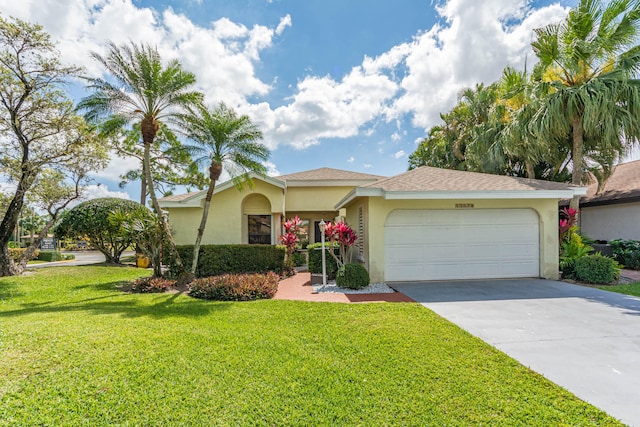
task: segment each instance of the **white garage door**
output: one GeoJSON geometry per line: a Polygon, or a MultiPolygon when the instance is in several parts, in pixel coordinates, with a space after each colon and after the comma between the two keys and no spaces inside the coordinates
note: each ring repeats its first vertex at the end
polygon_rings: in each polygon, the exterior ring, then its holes
{"type": "Polygon", "coordinates": [[[454,279],[539,277],[539,220],[536,213],[529,209],[471,209],[467,210],[398,210],[390,213],[385,223],[385,281],[449,280],[454,279]]]}

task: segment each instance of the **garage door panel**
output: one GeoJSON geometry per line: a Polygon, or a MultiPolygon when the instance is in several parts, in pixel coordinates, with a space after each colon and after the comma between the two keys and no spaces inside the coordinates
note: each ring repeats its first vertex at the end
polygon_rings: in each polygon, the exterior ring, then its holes
{"type": "Polygon", "coordinates": [[[483,278],[533,277],[539,275],[539,221],[536,212],[528,209],[481,209],[477,210],[433,210],[395,211],[390,214],[385,225],[385,280],[392,281],[464,279],[483,278]]]}

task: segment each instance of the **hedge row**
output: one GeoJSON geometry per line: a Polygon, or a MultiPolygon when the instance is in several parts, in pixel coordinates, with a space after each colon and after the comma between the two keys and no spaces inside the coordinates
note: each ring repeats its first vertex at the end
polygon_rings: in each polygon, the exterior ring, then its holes
{"type": "Polygon", "coordinates": [[[258,299],[268,299],[274,296],[278,288],[278,284],[280,279],[279,275],[273,272],[269,272],[265,274],[230,274],[213,277],[198,278],[189,284],[189,295],[193,297],[211,300],[226,301],[248,301],[258,299]]]}
{"type": "MultiPolygon", "coordinates": [[[[28,248],[8,248],[8,250],[9,256],[13,258],[14,262],[19,262],[22,258],[27,249],[28,248]]],[[[30,259],[30,260],[37,259],[39,255],[40,252],[37,248],[34,253],[32,255],[30,259]]]]}
{"type": "MultiPolygon", "coordinates": [[[[315,243],[308,245],[308,268],[310,273],[315,274],[322,274],[322,243],[315,243]]],[[[325,244],[325,249],[327,252],[325,256],[326,260],[326,273],[329,280],[335,279],[338,268],[337,262],[328,252],[333,247],[334,252],[337,256],[339,253],[339,244],[334,242],[330,242],[325,244]]]]}
{"type": "MultiPolygon", "coordinates": [[[[264,273],[271,271],[281,274],[285,270],[285,248],[281,246],[261,245],[202,245],[200,249],[196,277],[203,277],[217,276],[227,274],[264,273]]],[[[193,255],[193,245],[177,246],[177,248],[185,267],[189,269],[192,263],[193,255]]],[[[170,277],[176,277],[178,273],[174,259],[169,254],[168,261],[170,277]]]]}

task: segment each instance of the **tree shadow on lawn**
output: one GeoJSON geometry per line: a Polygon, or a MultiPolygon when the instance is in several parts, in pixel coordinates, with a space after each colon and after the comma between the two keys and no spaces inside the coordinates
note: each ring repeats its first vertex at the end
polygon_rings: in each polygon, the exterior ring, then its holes
{"type": "Polygon", "coordinates": [[[16,290],[19,288],[18,284],[9,282],[4,282],[0,284],[0,301],[9,299],[19,297],[25,294],[16,290]]]}
{"type": "MultiPolygon", "coordinates": [[[[136,318],[146,316],[156,318],[181,317],[199,317],[208,315],[214,312],[229,309],[230,303],[197,300],[192,298],[187,298],[178,293],[135,294],[127,293],[120,294],[112,294],[59,304],[52,301],[41,303],[34,303],[22,304],[20,309],[0,312],[0,318],[42,313],[85,311],[98,315],[120,314],[124,318],[136,318]],[[153,303],[149,304],[149,298],[153,299],[153,303]]],[[[117,285],[123,282],[114,282],[88,286],[98,286],[110,290],[117,289],[117,285]]]]}

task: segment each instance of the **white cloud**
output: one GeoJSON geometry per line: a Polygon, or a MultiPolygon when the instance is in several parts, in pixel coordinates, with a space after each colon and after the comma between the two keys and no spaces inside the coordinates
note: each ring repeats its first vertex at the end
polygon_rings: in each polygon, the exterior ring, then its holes
{"type": "Polygon", "coordinates": [[[291,17],[288,13],[285,17],[281,18],[280,22],[276,28],[275,33],[277,35],[281,35],[284,30],[292,25],[292,21],[291,17]]]}
{"type": "MultiPolygon", "coordinates": [[[[318,143],[324,138],[341,138],[372,135],[378,123],[397,120],[408,114],[414,126],[427,129],[439,121],[439,114],[452,107],[460,90],[481,81],[495,81],[506,64],[522,68],[527,57],[531,67],[533,58],[530,48],[532,29],[563,18],[568,11],[557,3],[532,10],[529,0],[443,0],[436,9],[442,20],[432,27],[418,32],[410,42],[399,44],[374,57],[366,56],[341,79],[315,75],[309,70],[296,70],[304,74],[291,89],[291,96],[272,105],[259,99],[270,94],[278,80],[276,75],[269,83],[260,79],[255,71],[260,67],[262,51],[273,46],[275,38],[292,26],[292,16],[285,14],[274,28],[262,25],[246,26],[222,17],[207,26],[196,25],[188,17],[169,8],[160,11],[139,6],[131,0],[51,0],[46,2],[33,0],[0,0],[0,9],[6,14],[41,23],[58,43],[64,61],[86,66],[89,75],[97,75],[102,71],[89,56],[90,51],[103,51],[107,38],[119,44],[132,40],[156,45],[164,58],[178,58],[186,68],[196,73],[199,88],[205,93],[207,102],[216,103],[221,100],[251,117],[263,130],[266,144],[273,150],[283,143],[301,149],[318,143]]],[[[391,139],[397,142],[402,134],[400,129],[391,139]]]]}
{"type": "Polygon", "coordinates": [[[479,82],[489,83],[498,79],[503,68],[508,65],[523,69],[526,58],[532,66],[532,57],[530,45],[534,29],[563,18],[568,10],[556,4],[534,10],[530,9],[526,0],[488,0],[480,2],[473,0],[449,0],[437,9],[446,22],[441,25],[436,25],[429,30],[414,37],[405,61],[408,71],[402,79],[401,85],[404,92],[396,101],[388,113],[390,117],[397,117],[409,112],[413,117],[414,125],[427,128],[438,122],[440,113],[452,107],[460,90],[465,87],[470,87],[479,82]]]}
{"type": "Polygon", "coordinates": [[[263,164],[267,169],[267,175],[270,176],[280,176],[281,174],[278,170],[276,165],[273,162],[267,161],[263,164]]]}
{"type": "Polygon", "coordinates": [[[120,176],[131,170],[141,170],[141,163],[139,159],[132,157],[119,157],[114,151],[109,152],[110,157],[110,161],[106,168],[92,173],[91,176],[95,178],[105,179],[110,181],[117,182],[121,181],[120,176]]]}
{"type": "Polygon", "coordinates": [[[406,154],[407,153],[403,150],[400,150],[395,153],[394,153],[393,157],[397,159],[404,157],[406,154]]]}
{"type": "Polygon", "coordinates": [[[347,161],[347,162],[351,164],[354,163],[355,159],[355,158],[356,157],[352,156],[348,158],[347,161]]]}
{"type": "Polygon", "coordinates": [[[83,188],[83,200],[88,200],[97,198],[112,197],[124,199],[131,199],[127,192],[121,191],[111,191],[104,185],[90,185],[83,188]]]}
{"type": "Polygon", "coordinates": [[[363,167],[366,168],[370,168],[374,165],[370,164],[363,164],[363,167]]]}

